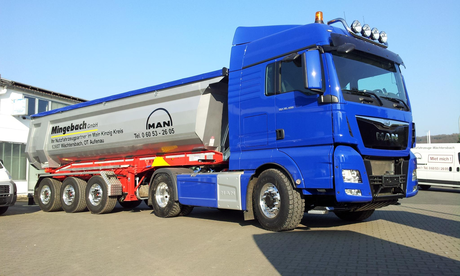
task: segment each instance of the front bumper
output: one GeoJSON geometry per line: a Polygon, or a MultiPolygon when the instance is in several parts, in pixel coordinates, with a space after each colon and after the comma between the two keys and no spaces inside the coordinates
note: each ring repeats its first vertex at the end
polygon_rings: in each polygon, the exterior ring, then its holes
{"type": "Polygon", "coordinates": [[[13,206],[15,203],[17,199],[17,189],[16,184],[12,181],[4,181],[0,182],[0,207],[5,206],[13,206]]]}

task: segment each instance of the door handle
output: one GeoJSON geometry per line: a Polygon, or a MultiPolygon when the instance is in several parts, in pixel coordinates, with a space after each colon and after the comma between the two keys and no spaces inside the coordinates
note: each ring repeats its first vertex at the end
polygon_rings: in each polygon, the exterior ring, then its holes
{"type": "Polygon", "coordinates": [[[276,140],[281,140],[285,138],[285,134],[284,129],[277,129],[276,132],[276,140]]]}

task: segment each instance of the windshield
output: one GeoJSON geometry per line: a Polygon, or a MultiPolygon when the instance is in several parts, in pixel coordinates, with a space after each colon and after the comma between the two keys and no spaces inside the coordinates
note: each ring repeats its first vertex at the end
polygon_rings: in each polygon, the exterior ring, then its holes
{"type": "Polygon", "coordinates": [[[376,103],[381,106],[399,108],[408,110],[406,94],[404,88],[400,71],[399,66],[392,61],[375,56],[366,54],[358,51],[354,51],[347,54],[333,52],[333,58],[341,88],[344,93],[345,100],[362,102],[362,97],[347,97],[346,94],[366,96],[374,98],[376,103]],[[386,104],[389,100],[393,104],[386,104]]]}

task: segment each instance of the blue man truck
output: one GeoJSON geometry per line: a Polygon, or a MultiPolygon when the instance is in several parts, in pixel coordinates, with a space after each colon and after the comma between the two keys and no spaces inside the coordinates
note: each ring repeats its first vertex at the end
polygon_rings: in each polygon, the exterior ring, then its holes
{"type": "Polygon", "coordinates": [[[145,201],[158,217],[172,217],[189,214],[195,206],[243,211],[245,220],[256,219],[263,228],[274,231],[295,230],[306,212],[313,213],[333,212],[342,220],[359,221],[370,217],[375,209],[398,203],[399,199],[417,195],[416,159],[410,150],[415,144],[415,127],[412,121],[411,106],[400,69],[403,62],[399,56],[388,50],[386,33],[354,21],[351,27],[341,18],[324,23],[319,11],[313,24],[238,28],[234,37],[229,68],[58,109],[33,116],[26,151],[31,164],[46,173],[40,175],[34,189],[34,198],[44,212],[62,210],[70,213],[88,210],[97,214],[111,212],[118,201],[123,207],[132,208],[145,201]]]}

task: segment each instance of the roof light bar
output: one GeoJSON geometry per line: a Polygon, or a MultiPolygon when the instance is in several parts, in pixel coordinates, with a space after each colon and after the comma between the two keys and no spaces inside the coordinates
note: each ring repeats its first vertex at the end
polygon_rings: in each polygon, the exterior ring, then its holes
{"type": "Polygon", "coordinates": [[[351,27],[349,27],[344,19],[340,18],[336,18],[326,23],[329,25],[339,22],[341,22],[347,31],[353,36],[384,48],[388,48],[388,39],[385,31],[379,32],[377,28],[372,28],[367,24],[362,25],[358,20],[353,21],[351,27]]]}

